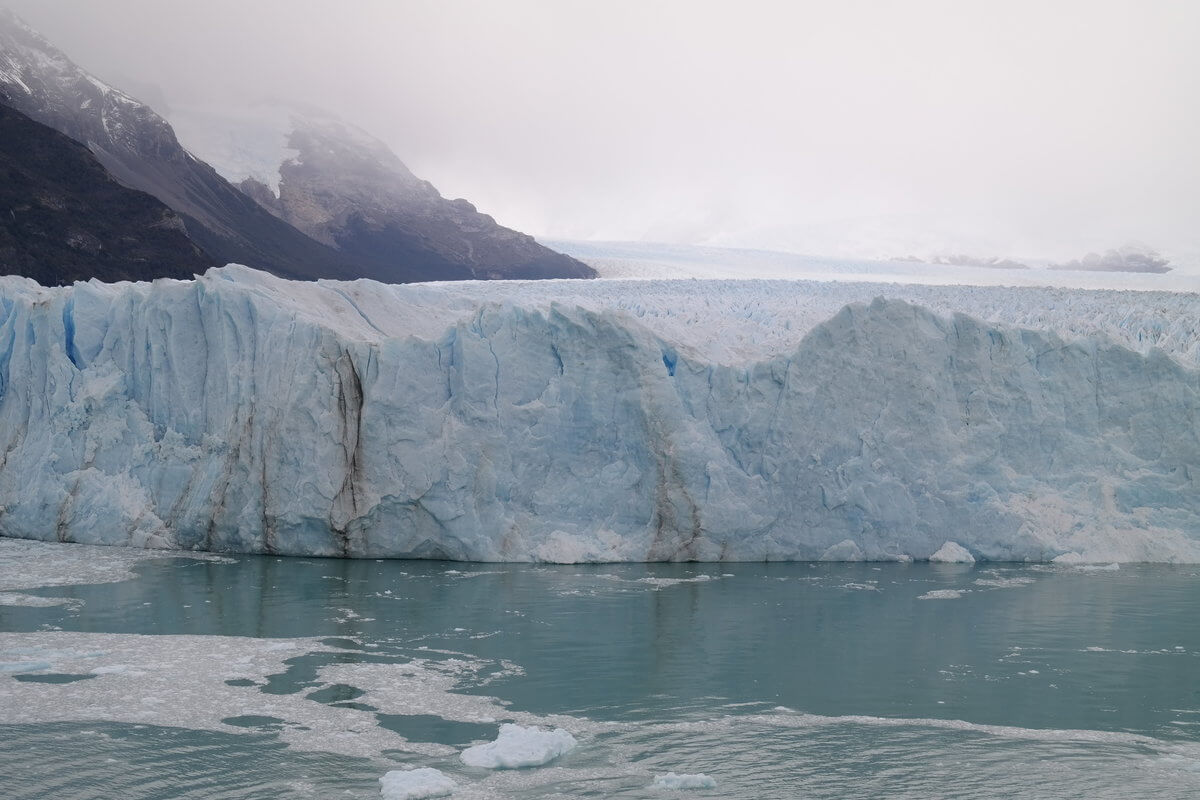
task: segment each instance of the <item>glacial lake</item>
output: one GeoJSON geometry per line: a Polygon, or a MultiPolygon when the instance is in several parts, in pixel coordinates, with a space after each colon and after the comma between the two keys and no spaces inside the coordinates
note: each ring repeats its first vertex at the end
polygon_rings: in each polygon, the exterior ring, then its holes
{"type": "Polygon", "coordinates": [[[0,676],[0,795],[6,798],[379,798],[379,778],[392,768],[435,767],[457,782],[459,798],[986,798],[1190,798],[1200,796],[1200,568],[1124,565],[1116,569],[1026,565],[841,564],[507,565],[234,556],[219,558],[154,557],[73,546],[0,542],[0,676]],[[564,728],[578,740],[577,748],[542,767],[496,771],[464,765],[458,754],[472,743],[491,741],[505,721],[564,728]],[[670,772],[709,775],[715,789],[654,789],[653,780],[670,772]]]}

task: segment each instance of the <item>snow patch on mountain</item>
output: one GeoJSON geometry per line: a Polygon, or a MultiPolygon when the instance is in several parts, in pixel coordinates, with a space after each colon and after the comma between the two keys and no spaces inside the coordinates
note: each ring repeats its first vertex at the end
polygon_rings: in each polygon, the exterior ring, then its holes
{"type": "Polygon", "coordinates": [[[169,119],[181,143],[216,169],[221,176],[236,185],[247,179],[253,179],[267,186],[277,198],[280,192],[281,166],[299,156],[299,151],[289,146],[288,141],[294,126],[294,112],[282,106],[263,103],[241,108],[191,106],[172,106],[169,119]]]}

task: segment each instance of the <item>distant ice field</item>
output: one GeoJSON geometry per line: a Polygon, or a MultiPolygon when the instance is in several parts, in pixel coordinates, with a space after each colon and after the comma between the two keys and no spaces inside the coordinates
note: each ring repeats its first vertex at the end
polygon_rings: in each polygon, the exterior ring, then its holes
{"type": "Polygon", "coordinates": [[[1162,329],[1173,326],[1181,316],[1194,318],[1200,306],[1200,271],[1183,267],[1164,274],[993,268],[807,256],[781,252],[639,243],[554,241],[548,244],[588,263],[600,273],[601,283],[617,283],[613,294],[636,293],[625,281],[644,281],[649,298],[679,292],[677,310],[632,308],[642,321],[664,333],[686,324],[683,304],[701,294],[706,298],[729,296],[729,312],[721,327],[737,342],[732,357],[757,355],[760,344],[770,356],[796,342],[789,334],[802,334],[850,302],[867,302],[878,296],[903,299],[942,313],[961,312],[991,322],[1052,331],[1069,338],[1102,331],[1137,350],[1152,346],[1195,360],[1195,325],[1188,344],[1178,349],[1162,329]],[[750,315],[737,314],[737,304],[760,292],[765,298],[750,315]]]}
{"type": "Polygon", "coordinates": [[[1171,261],[1171,270],[1164,274],[1096,270],[1056,270],[1041,262],[1032,262],[1027,269],[928,263],[920,261],[819,256],[767,250],[635,242],[600,242],[549,240],[546,245],[591,264],[603,278],[740,279],[799,279],[853,281],[878,281],[940,285],[1013,286],[1040,286],[1088,289],[1129,289],[1194,292],[1200,289],[1200,257],[1184,256],[1171,261]]]}

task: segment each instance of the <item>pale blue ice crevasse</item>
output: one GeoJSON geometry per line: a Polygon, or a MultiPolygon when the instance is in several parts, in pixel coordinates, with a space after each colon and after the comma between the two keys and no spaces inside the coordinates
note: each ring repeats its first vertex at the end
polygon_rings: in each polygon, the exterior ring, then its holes
{"type": "Polygon", "coordinates": [[[849,305],[784,348],[741,363],[720,363],[681,337],[666,338],[626,311],[528,298],[489,303],[489,288],[286,282],[245,268],[228,266],[191,281],[42,288],[24,279],[0,278],[0,531],[4,536],[150,547],[367,557],[406,556],[499,561],[590,561],[928,558],[952,541],[978,560],[1200,561],[1200,372],[1159,351],[1133,352],[1098,334],[1067,342],[1054,333],[984,323],[963,314],[944,316],[896,299],[849,305]]]}

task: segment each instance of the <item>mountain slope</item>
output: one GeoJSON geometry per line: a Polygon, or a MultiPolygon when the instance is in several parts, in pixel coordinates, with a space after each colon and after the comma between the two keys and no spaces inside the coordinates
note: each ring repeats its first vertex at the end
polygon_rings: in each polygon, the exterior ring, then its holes
{"type": "Polygon", "coordinates": [[[180,214],[192,239],[217,260],[255,265],[284,276],[303,278],[352,276],[344,259],[258,208],[207,165],[181,148],[169,123],[147,106],[88,74],[9,11],[0,10],[0,85],[16,109],[88,146],[98,159],[122,184],[151,194],[180,214]]]}
{"type": "Polygon", "coordinates": [[[286,139],[289,149],[298,154],[278,164],[278,195],[256,177],[243,180],[240,187],[268,210],[315,239],[357,259],[379,263],[384,272],[369,275],[382,280],[403,279],[387,271],[393,269],[442,270],[466,278],[595,277],[594,271],[580,262],[540,245],[532,237],[501,226],[464,199],[444,199],[433,185],[415,176],[387,146],[357,128],[328,117],[292,115],[286,139]]]}
{"type": "MultiPolygon", "coordinates": [[[[18,110],[86,145],[119,182],[152,195],[180,214],[193,241],[220,262],[243,263],[286,277],[305,279],[370,277],[388,282],[507,277],[594,277],[594,272],[580,262],[537,245],[530,237],[502,228],[464,201],[447,202],[429,185],[416,180],[389,152],[388,177],[407,172],[405,187],[420,186],[420,204],[399,202],[376,186],[359,191],[335,172],[312,173],[319,160],[310,150],[305,168],[298,165],[279,207],[254,200],[181,146],[170,123],[144,104],[87,73],[9,11],[0,9],[0,88],[18,110]],[[327,199],[332,202],[324,212],[331,224],[313,224],[298,207],[327,199]],[[291,224],[293,220],[307,224],[303,231],[291,224]]],[[[336,171],[350,163],[342,160],[330,167],[336,171]]],[[[345,149],[362,154],[356,142],[345,149]]]]}
{"type": "Polygon", "coordinates": [[[180,214],[192,239],[217,260],[255,265],[284,276],[303,278],[352,276],[344,259],[246,201],[245,197],[207,165],[182,149],[168,123],[147,106],[89,75],[9,11],[0,10],[0,85],[16,109],[88,146],[98,159],[122,184],[151,194],[180,214]]]}
{"type": "Polygon", "coordinates": [[[105,281],[138,280],[155,277],[189,278],[218,264],[187,238],[181,218],[154,197],[119,184],[85,146],[5,105],[0,94],[0,209],[9,213],[0,213],[0,273],[25,275],[43,283],[67,283],[94,277],[105,281]]]}

